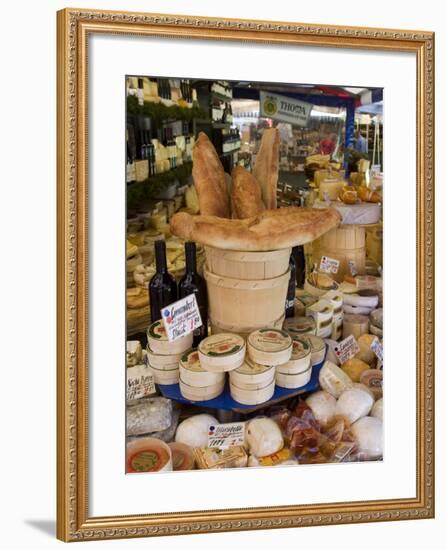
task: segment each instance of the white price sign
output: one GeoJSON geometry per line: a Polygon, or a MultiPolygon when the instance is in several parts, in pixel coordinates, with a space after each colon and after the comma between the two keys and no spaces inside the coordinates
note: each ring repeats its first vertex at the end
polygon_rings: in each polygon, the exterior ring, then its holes
{"type": "Polygon", "coordinates": [[[161,310],[162,319],[166,332],[168,340],[173,341],[180,338],[202,326],[202,321],[196,299],[195,294],[191,294],[167,306],[161,310]]]}
{"type": "Polygon", "coordinates": [[[340,263],[339,260],[334,259],[326,256],[322,256],[320,261],[320,265],[319,269],[323,272],[332,273],[336,274],[338,271],[340,263]]]}
{"type": "Polygon", "coordinates": [[[338,343],[334,348],[335,353],[341,364],[345,363],[347,361],[351,358],[355,356],[360,350],[358,343],[353,335],[349,335],[348,337],[338,343]]]}
{"type": "Polygon", "coordinates": [[[155,394],[156,392],[155,384],[153,374],[149,368],[145,365],[140,364],[126,369],[127,379],[127,401],[138,399],[155,394]]]}
{"type": "Polygon", "coordinates": [[[354,278],[358,273],[355,261],[353,260],[349,260],[348,263],[350,273],[354,278]]]}
{"type": "Polygon", "coordinates": [[[235,446],[241,446],[244,444],[245,436],[245,422],[236,422],[234,423],[211,425],[210,424],[208,434],[208,448],[215,448],[223,449],[235,446]]]}

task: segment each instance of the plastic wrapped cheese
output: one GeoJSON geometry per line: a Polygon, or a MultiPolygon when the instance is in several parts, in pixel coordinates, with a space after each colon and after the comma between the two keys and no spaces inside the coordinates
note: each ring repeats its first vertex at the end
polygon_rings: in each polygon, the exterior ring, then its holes
{"type": "Polygon", "coordinates": [[[247,425],[245,438],[250,450],[250,453],[258,457],[262,457],[270,455],[277,452],[283,448],[284,443],[281,431],[278,425],[272,419],[264,417],[258,417],[249,421],[247,425]]]}
{"type": "Polygon", "coordinates": [[[383,451],[383,435],[382,422],[379,418],[368,416],[366,416],[356,421],[352,426],[351,430],[357,444],[359,452],[362,454],[365,459],[377,459],[382,457],[383,451]]]}
{"type": "Polygon", "coordinates": [[[369,413],[374,403],[373,397],[367,391],[357,387],[353,387],[344,391],[340,396],[336,404],[335,412],[336,416],[341,416],[347,419],[352,424],[369,413]]]}
{"type": "Polygon", "coordinates": [[[380,399],[376,401],[374,405],[370,414],[373,417],[379,418],[382,422],[383,418],[383,398],[380,398],[380,399]]]}
{"type": "Polygon", "coordinates": [[[207,414],[198,414],[183,421],[178,427],[175,436],[175,441],[188,445],[195,448],[207,447],[208,443],[208,436],[209,426],[212,425],[219,424],[218,420],[212,416],[207,414]]]}
{"type": "Polygon", "coordinates": [[[359,382],[362,373],[370,368],[369,364],[368,364],[361,360],[356,357],[354,357],[346,361],[343,365],[342,363],[341,369],[350,377],[353,382],[359,382]]]}
{"type": "Polygon", "coordinates": [[[352,387],[353,383],[349,376],[333,363],[326,360],[319,374],[319,382],[321,387],[337,399],[345,389],[352,387]]]}
{"type": "Polygon", "coordinates": [[[376,356],[371,347],[372,342],[375,340],[376,336],[372,334],[363,334],[357,339],[360,350],[355,356],[355,358],[359,359],[364,362],[370,365],[376,360],[376,356]]]}
{"type": "Polygon", "coordinates": [[[322,390],[314,393],[306,399],[306,403],[311,409],[314,416],[321,426],[327,425],[331,420],[335,414],[336,404],[336,399],[328,392],[322,390]]]}

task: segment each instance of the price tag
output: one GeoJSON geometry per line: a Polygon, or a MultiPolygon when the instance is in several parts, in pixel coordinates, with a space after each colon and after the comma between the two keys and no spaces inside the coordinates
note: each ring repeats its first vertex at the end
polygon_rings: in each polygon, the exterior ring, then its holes
{"type": "Polygon", "coordinates": [[[202,326],[202,321],[196,299],[195,294],[191,294],[161,309],[162,320],[166,331],[167,337],[169,341],[174,341],[202,326]]]}
{"type": "Polygon", "coordinates": [[[208,448],[215,448],[224,449],[229,447],[240,446],[244,445],[245,435],[245,422],[235,422],[237,423],[232,423],[212,425],[209,426],[208,437],[208,448]]]}
{"type": "Polygon", "coordinates": [[[384,362],[383,361],[383,348],[382,344],[378,338],[379,337],[375,337],[375,338],[372,342],[370,347],[377,357],[380,363],[384,362]]]}
{"type": "Polygon", "coordinates": [[[156,392],[155,384],[153,375],[150,369],[145,365],[140,364],[126,369],[127,379],[127,400],[133,400],[140,399],[147,396],[155,394],[156,392]]]}
{"type": "Polygon", "coordinates": [[[349,270],[351,275],[354,277],[356,276],[358,272],[357,269],[356,264],[354,260],[349,260],[348,263],[349,270]]]}
{"type": "Polygon", "coordinates": [[[326,256],[322,256],[321,258],[319,270],[323,272],[332,273],[336,274],[338,271],[340,263],[338,260],[326,256]]]}
{"type": "Polygon", "coordinates": [[[335,353],[341,364],[344,363],[357,354],[360,350],[358,343],[353,335],[349,335],[348,337],[338,343],[334,348],[335,353]]]}

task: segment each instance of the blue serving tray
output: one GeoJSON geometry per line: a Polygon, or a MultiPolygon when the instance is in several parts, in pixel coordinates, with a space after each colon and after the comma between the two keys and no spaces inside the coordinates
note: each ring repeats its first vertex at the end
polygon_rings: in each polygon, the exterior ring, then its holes
{"type": "Polygon", "coordinates": [[[241,413],[247,413],[279,403],[284,400],[301,394],[319,389],[319,373],[325,361],[325,356],[322,362],[313,366],[312,373],[310,380],[306,385],[295,389],[289,389],[276,386],[274,393],[270,400],[257,405],[244,405],[234,400],[230,394],[229,383],[230,382],[226,381],[225,389],[218,397],[204,401],[191,401],[183,397],[180,391],[179,384],[165,385],[158,385],[159,389],[163,396],[183,404],[192,405],[209,408],[229,410],[241,413]]]}

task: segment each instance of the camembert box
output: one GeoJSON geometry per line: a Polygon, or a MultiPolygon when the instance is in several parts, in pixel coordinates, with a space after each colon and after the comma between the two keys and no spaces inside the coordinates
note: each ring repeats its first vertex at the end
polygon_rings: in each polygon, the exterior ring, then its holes
{"type": "Polygon", "coordinates": [[[198,347],[199,358],[201,366],[204,370],[215,372],[224,372],[231,371],[240,367],[243,363],[245,357],[246,347],[245,341],[240,335],[229,333],[220,333],[208,337],[201,341],[198,347]]]}
{"type": "Polygon", "coordinates": [[[276,384],[281,387],[289,389],[297,389],[304,386],[309,382],[311,378],[312,367],[310,364],[307,369],[297,374],[289,374],[276,371],[276,384]]]}
{"type": "Polygon", "coordinates": [[[182,356],[182,353],[170,355],[156,354],[151,350],[149,345],[146,346],[147,358],[148,362],[150,366],[156,369],[163,370],[171,370],[174,368],[178,369],[180,360],[182,356]]]}
{"type": "Polygon", "coordinates": [[[243,388],[251,385],[253,390],[255,385],[261,387],[270,383],[274,379],[275,371],[275,367],[273,366],[262,365],[255,362],[245,356],[245,360],[241,367],[230,372],[230,381],[236,386],[243,388]]]}
{"type": "Polygon", "coordinates": [[[307,370],[311,365],[311,347],[310,342],[306,338],[293,335],[293,344],[291,358],[287,363],[276,367],[277,373],[288,374],[298,374],[307,370]]]}
{"type": "Polygon", "coordinates": [[[180,354],[192,347],[193,333],[190,333],[174,341],[169,341],[162,320],[158,320],[151,324],[147,330],[147,338],[150,349],[154,354],[167,355],[173,355],[180,354]]]}
{"type": "Polygon", "coordinates": [[[190,349],[184,353],[181,359],[179,368],[182,381],[192,386],[199,387],[210,386],[220,384],[224,382],[225,376],[225,372],[219,372],[207,371],[202,368],[200,361],[199,353],[197,349],[190,349]]]}
{"type": "Polygon", "coordinates": [[[283,326],[284,330],[292,335],[316,334],[316,323],[312,317],[300,316],[296,316],[294,317],[285,319],[283,326]]]}
{"type": "Polygon", "coordinates": [[[223,392],[225,383],[221,382],[208,386],[198,387],[187,384],[180,378],[179,381],[179,386],[182,396],[191,401],[205,401],[216,398],[223,392]]]}
{"type": "Polygon", "coordinates": [[[312,335],[305,335],[304,338],[309,342],[311,349],[311,366],[318,364],[322,362],[325,356],[325,344],[324,340],[320,337],[312,335]]]}
{"type": "Polygon", "coordinates": [[[249,405],[257,405],[265,402],[269,400],[273,396],[275,387],[275,382],[274,380],[267,385],[261,388],[257,389],[244,389],[237,386],[230,382],[230,392],[233,399],[238,402],[242,404],[249,405]]]}
{"type": "Polygon", "coordinates": [[[247,342],[249,357],[254,361],[261,364],[271,366],[275,366],[283,364],[289,361],[292,351],[292,338],[288,333],[282,330],[269,328],[264,328],[253,332],[249,336],[247,342]]]}

